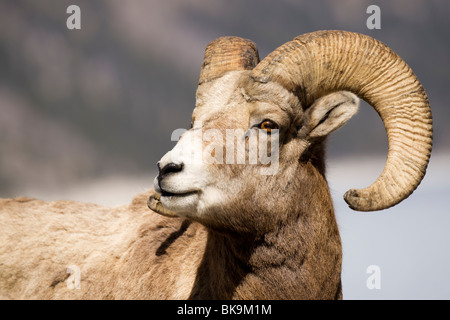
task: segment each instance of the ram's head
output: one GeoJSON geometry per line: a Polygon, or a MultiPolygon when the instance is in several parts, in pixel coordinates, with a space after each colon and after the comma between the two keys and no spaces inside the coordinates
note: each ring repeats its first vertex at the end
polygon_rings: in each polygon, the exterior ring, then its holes
{"type": "Polygon", "coordinates": [[[306,188],[311,188],[327,197],[328,189],[305,181],[305,170],[314,170],[319,176],[324,174],[324,140],[328,134],[340,127],[356,113],[358,106],[358,96],[368,102],[379,114],[385,126],[388,138],[389,148],[384,170],[374,183],[367,188],[348,191],[344,197],[351,208],[361,211],[381,210],[395,205],[410,195],[422,180],[430,157],[432,138],[432,119],[426,93],[412,71],[402,59],[380,42],[364,35],[342,31],[320,31],[300,36],[278,48],[260,62],[255,44],[249,40],[233,37],[219,38],[207,47],[200,77],[196,107],[193,113],[192,128],[182,135],[174,149],[165,155],[158,164],[160,172],[155,181],[156,194],[149,199],[149,207],[162,214],[185,216],[209,225],[219,225],[241,230],[263,228],[276,224],[286,215],[296,211],[298,199],[304,196],[306,188]]]}

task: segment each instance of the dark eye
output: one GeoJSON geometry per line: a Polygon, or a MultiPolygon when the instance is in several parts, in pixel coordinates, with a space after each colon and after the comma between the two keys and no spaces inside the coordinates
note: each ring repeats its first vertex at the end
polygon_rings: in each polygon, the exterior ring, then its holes
{"type": "Polygon", "coordinates": [[[265,120],[259,124],[258,128],[264,130],[269,133],[271,133],[272,130],[277,130],[279,127],[276,123],[270,120],[265,120]]]}

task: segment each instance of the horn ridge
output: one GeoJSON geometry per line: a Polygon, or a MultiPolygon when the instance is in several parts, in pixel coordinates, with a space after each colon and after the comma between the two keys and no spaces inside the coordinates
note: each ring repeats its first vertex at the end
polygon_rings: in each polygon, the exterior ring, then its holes
{"type": "Polygon", "coordinates": [[[211,42],[205,49],[205,54],[200,73],[199,84],[211,81],[220,77],[226,73],[226,72],[238,70],[252,70],[259,62],[259,56],[256,44],[250,40],[237,37],[221,37],[211,42]]]}

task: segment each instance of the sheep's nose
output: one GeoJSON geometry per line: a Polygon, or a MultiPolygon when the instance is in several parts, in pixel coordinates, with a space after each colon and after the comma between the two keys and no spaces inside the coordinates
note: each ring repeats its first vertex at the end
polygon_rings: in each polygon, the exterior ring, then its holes
{"type": "Polygon", "coordinates": [[[183,168],[183,164],[171,163],[170,163],[166,165],[161,168],[160,164],[158,163],[159,174],[158,177],[158,181],[160,181],[167,175],[171,173],[175,173],[180,172],[183,168]]]}

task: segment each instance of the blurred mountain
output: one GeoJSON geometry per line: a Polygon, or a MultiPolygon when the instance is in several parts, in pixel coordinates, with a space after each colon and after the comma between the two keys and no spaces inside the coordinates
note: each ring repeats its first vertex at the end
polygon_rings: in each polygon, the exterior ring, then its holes
{"type": "MultiPolygon", "coordinates": [[[[155,162],[175,144],[169,138],[175,128],[189,128],[190,115],[195,104],[195,92],[205,46],[219,36],[234,35],[252,39],[258,44],[261,57],[299,34],[324,29],[342,29],[364,33],[383,41],[407,61],[418,76],[428,93],[433,110],[435,131],[434,150],[448,150],[450,146],[450,110],[445,105],[450,96],[447,86],[450,73],[449,53],[450,41],[450,3],[446,1],[406,0],[386,1],[328,0],[308,1],[286,0],[281,1],[257,0],[246,1],[226,0],[213,1],[199,0],[132,0],[124,1],[0,0],[0,196],[17,195],[29,185],[62,187],[74,181],[100,176],[136,174],[155,170],[155,162]],[[66,26],[66,7],[76,3],[81,9],[81,30],[68,30],[66,26]],[[366,7],[377,3],[381,9],[381,30],[368,30],[366,7]]],[[[348,125],[332,136],[329,149],[330,156],[386,153],[386,138],[381,121],[370,107],[362,105],[360,112],[348,125]]]]}

